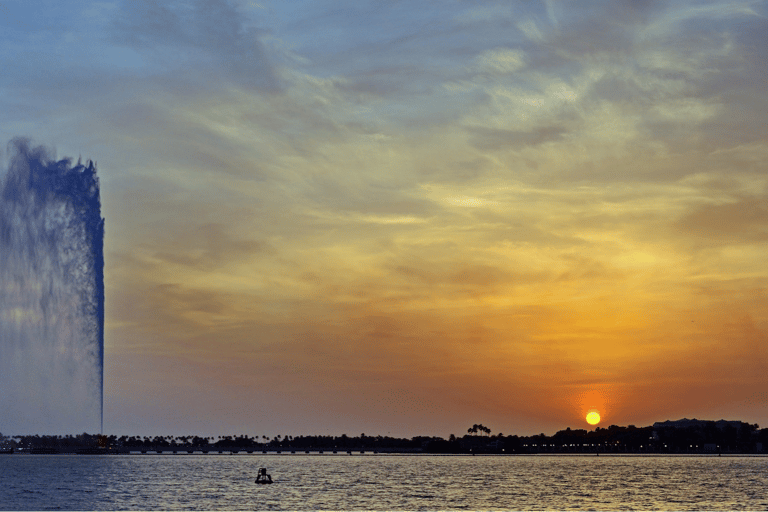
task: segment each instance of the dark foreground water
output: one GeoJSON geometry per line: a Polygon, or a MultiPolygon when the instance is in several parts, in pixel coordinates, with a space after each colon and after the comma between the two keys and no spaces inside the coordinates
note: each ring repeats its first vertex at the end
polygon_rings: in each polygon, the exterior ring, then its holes
{"type": "Polygon", "coordinates": [[[596,510],[768,510],[768,458],[732,457],[557,457],[325,455],[134,455],[112,456],[61,455],[0,455],[0,510],[159,510],[458,510],[462,509],[527,510],[561,509],[596,510]],[[259,467],[266,467],[276,482],[272,485],[253,484],[259,467]]]}

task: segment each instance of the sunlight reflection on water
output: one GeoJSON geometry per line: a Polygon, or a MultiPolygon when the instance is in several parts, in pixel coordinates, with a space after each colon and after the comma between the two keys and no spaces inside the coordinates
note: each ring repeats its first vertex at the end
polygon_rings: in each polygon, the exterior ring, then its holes
{"type": "Polygon", "coordinates": [[[344,455],[127,455],[121,456],[15,455],[0,457],[3,484],[0,488],[0,508],[10,510],[50,509],[109,510],[150,509],[183,510],[348,510],[573,509],[614,510],[639,509],[712,510],[735,509],[768,509],[768,499],[764,496],[768,483],[768,458],[751,457],[508,457],[344,455]],[[275,485],[254,485],[258,467],[267,467],[275,481],[275,485]]]}

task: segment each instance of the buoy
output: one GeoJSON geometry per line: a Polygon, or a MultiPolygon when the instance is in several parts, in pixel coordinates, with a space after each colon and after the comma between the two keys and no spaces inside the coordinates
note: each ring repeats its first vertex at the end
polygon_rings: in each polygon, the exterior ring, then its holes
{"type": "Polygon", "coordinates": [[[255,481],[256,484],[272,484],[273,482],[271,476],[272,475],[267,474],[266,469],[267,468],[260,468],[255,481]]]}

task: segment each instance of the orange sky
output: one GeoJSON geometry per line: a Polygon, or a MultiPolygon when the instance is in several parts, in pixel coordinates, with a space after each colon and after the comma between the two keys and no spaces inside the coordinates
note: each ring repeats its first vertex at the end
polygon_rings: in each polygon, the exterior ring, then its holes
{"type": "MultiPolygon", "coordinates": [[[[99,163],[106,230],[107,328],[105,430],[118,433],[456,435],[479,421],[495,433],[548,434],[567,426],[586,428],[585,414],[593,408],[601,413],[603,425],[641,425],[683,417],[739,419],[768,426],[768,266],[768,194],[766,114],[766,2],[485,2],[430,5],[310,2],[300,10],[279,4],[208,0],[183,10],[170,3],[149,1],[90,12],[95,42],[107,57],[90,60],[94,83],[86,90],[63,79],[54,92],[40,83],[31,91],[54,105],[55,113],[41,114],[21,91],[34,75],[27,67],[7,86],[27,117],[0,117],[3,139],[26,134],[67,154],[93,158],[99,163]],[[213,8],[229,31],[193,38],[213,8]],[[145,21],[151,12],[164,18],[165,30],[145,21]]],[[[74,59],[87,49],[69,41],[59,50],[74,59]]]]}

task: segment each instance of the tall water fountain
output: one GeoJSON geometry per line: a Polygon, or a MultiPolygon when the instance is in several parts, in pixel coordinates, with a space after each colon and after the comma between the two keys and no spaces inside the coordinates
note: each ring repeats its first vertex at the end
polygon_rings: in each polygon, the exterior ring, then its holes
{"type": "Polygon", "coordinates": [[[51,152],[42,147],[31,147],[28,139],[16,138],[8,144],[8,168],[0,176],[0,431],[6,434],[102,432],[103,423],[104,285],[103,274],[103,248],[104,220],[101,216],[99,184],[93,162],[72,164],[70,159],[55,161],[51,152]]]}

